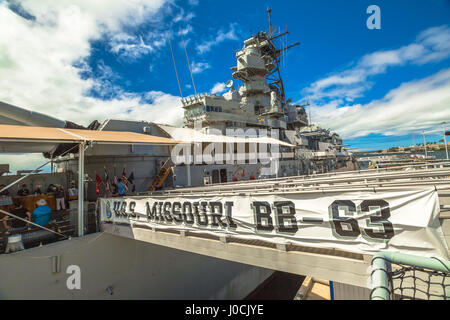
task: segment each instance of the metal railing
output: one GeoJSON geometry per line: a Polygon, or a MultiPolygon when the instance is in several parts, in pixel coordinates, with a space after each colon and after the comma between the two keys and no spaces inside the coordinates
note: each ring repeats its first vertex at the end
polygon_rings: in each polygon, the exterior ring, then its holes
{"type": "MultiPolygon", "coordinates": [[[[330,177],[311,177],[303,176],[261,180],[244,183],[215,184],[204,187],[186,188],[176,189],[150,193],[153,196],[163,195],[170,196],[189,194],[201,194],[205,195],[209,194],[226,193],[231,194],[241,192],[248,192],[261,194],[267,192],[280,192],[326,190],[333,190],[342,191],[345,189],[365,189],[369,188],[373,189],[406,187],[413,188],[426,186],[430,187],[434,186],[436,190],[449,189],[450,185],[450,168],[440,168],[438,169],[428,169],[394,172],[376,173],[378,172],[362,173],[354,172],[344,175],[337,175],[330,177]]],[[[149,195],[149,193],[139,193],[138,195],[149,195]]]]}
{"type": "Polygon", "coordinates": [[[372,271],[371,275],[372,287],[370,298],[372,300],[411,299],[437,299],[450,300],[450,261],[436,258],[430,258],[395,252],[380,252],[374,255],[372,262],[372,271]],[[393,265],[397,266],[395,269],[393,265]]]}

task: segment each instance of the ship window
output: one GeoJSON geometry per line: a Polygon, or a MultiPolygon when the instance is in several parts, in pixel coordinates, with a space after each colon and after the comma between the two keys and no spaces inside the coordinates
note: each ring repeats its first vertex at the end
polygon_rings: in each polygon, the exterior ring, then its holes
{"type": "Polygon", "coordinates": [[[261,115],[264,111],[264,107],[260,105],[255,105],[254,108],[255,115],[261,115]]]}
{"type": "Polygon", "coordinates": [[[212,173],[212,181],[213,185],[215,183],[220,183],[220,179],[219,170],[213,170],[212,173]]]}
{"type": "Polygon", "coordinates": [[[225,169],[221,169],[220,172],[220,182],[222,183],[226,183],[227,181],[227,170],[225,169]]]}

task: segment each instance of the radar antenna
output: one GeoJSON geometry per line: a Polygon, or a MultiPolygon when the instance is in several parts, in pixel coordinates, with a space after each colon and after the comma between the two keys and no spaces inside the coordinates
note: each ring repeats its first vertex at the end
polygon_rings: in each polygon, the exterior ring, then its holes
{"type": "Polygon", "coordinates": [[[268,6],[267,10],[268,16],[269,25],[269,29],[268,34],[269,32],[269,38],[273,37],[272,36],[272,32],[271,19],[271,11],[272,11],[268,6]]]}
{"type": "MultiPolygon", "coordinates": [[[[285,35],[290,34],[286,26],[286,31],[275,35],[272,33],[271,14],[271,10],[269,7],[267,10],[269,22],[269,30],[267,34],[263,36],[265,38],[260,41],[267,40],[268,44],[263,50],[263,54],[264,54],[272,58],[275,67],[270,73],[266,75],[269,85],[273,85],[277,87],[280,94],[281,103],[286,104],[286,99],[284,85],[281,76],[280,69],[280,65],[282,62],[282,58],[288,50],[300,44],[300,42],[285,46],[283,42],[281,50],[277,48],[274,44],[274,40],[279,38],[285,35]]],[[[256,35],[261,38],[260,34],[256,35]]]]}

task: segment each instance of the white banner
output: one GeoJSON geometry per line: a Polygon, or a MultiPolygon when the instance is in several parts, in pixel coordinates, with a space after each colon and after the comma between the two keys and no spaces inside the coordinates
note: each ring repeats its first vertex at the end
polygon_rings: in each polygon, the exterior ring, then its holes
{"type": "Polygon", "coordinates": [[[439,221],[439,205],[437,192],[433,189],[383,192],[358,192],[281,194],[266,196],[188,197],[132,197],[101,199],[101,218],[103,222],[133,224],[137,227],[143,225],[150,227],[211,234],[218,236],[230,236],[242,239],[262,240],[277,243],[323,248],[333,248],[363,254],[373,254],[378,251],[396,251],[425,256],[432,256],[448,259],[448,250],[439,221]]]}

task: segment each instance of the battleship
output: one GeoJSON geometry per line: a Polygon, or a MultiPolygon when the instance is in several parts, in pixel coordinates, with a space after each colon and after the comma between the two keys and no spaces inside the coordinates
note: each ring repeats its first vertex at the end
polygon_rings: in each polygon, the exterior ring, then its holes
{"type": "MultiPolygon", "coordinates": [[[[1,102],[0,107],[2,130],[2,152],[42,153],[48,160],[52,172],[0,176],[0,183],[15,194],[19,180],[33,190],[37,187],[45,191],[51,184],[63,186],[66,191],[74,184],[78,186],[78,200],[68,201],[68,208],[53,213],[50,230],[38,226],[19,232],[20,240],[4,232],[0,269],[4,275],[15,273],[17,277],[1,277],[0,296],[5,299],[131,299],[244,299],[277,270],[306,274],[304,267],[295,270],[264,263],[231,258],[191,248],[187,249],[170,238],[169,230],[162,234],[151,228],[160,238],[155,243],[138,237],[120,236],[120,223],[110,225],[111,213],[108,201],[102,204],[101,199],[112,198],[113,177],[125,180],[129,188],[123,199],[141,199],[148,196],[171,197],[219,195],[230,191],[234,197],[250,190],[266,190],[275,190],[274,185],[292,188],[283,184],[315,186],[322,185],[322,191],[340,183],[351,187],[371,184],[372,179],[390,181],[394,184],[407,179],[413,183],[423,183],[420,170],[398,178],[391,173],[387,179],[366,171],[360,179],[351,176],[360,170],[357,159],[346,148],[338,134],[310,122],[304,105],[294,103],[286,96],[280,70],[281,56],[296,45],[279,48],[275,42],[288,32],[275,34],[269,21],[269,30],[256,33],[244,42],[243,48],[235,53],[237,64],[231,68],[233,80],[227,82],[228,91],[222,95],[200,94],[181,98],[180,107],[184,109],[184,127],[179,127],[153,122],[149,119],[124,120],[118,119],[97,120],[84,127],[72,121],[66,121],[1,102]],[[172,154],[177,145],[186,146],[193,155],[197,146],[204,155],[211,142],[226,147],[243,144],[243,157],[202,159],[191,161],[176,161],[172,154]],[[252,160],[252,143],[268,145],[276,151],[277,162],[271,158],[265,163],[252,160]],[[71,266],[77,266],[82,273],[81,285],[72,291],[67,284],[71,266]],[[103,208],[109,218],[105,220],[99,215],[103,208]],[[38,128],[47,128],[50,137],[39,137],[47,131],[38,128]],[[20,241],[24,246],[13,247],[14,241],[20,241]],[[120,133],[120,139],[110,132],[120,133]]],[[[440,163],[436,163],[434,173],[437,178],[449,176],[440,163]]],[[[33,210],[40,195],[30,195],[27,203],[33,210]]],[[[5,196],[2,212],[6,215],[9,197],[5,196]]],[[[362,286],[361,279],[355,284],[345,278],[342,282],[362,286]]],[[[220,235],[220,246],[228,242],[220,235]]],[[[45,199],[54,206],[52,195],[45,199]]],[[[8,172],[8,165],[3,165],[3,172],[8,172]]],[[[317,270],[324,279],[328,275],[317,270]]],[[[165,217],[176,220],[175,215],[165,217]]]]}

